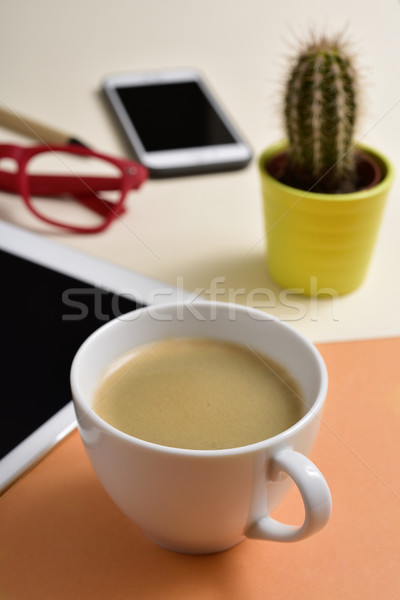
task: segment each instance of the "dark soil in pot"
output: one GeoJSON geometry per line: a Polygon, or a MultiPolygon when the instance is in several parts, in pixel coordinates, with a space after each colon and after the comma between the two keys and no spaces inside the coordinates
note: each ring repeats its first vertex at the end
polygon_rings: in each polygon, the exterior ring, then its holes
{"type": "Polygon", "coordinates": [[[356,162],[355,175],[343,181],[333,189],[332,179],[329,175],[329,170],[316,181],[314,177],[302,171],[289,168],[287,151],[277,154],[265,167],[269,174],[282,183],[291,187],[316,193],[335,194],[351,193],[371,188],[378,184],[383,178],[385,174],[382,170],[381,164],[370,154],[360,151],[356,152],[356,162]]]}

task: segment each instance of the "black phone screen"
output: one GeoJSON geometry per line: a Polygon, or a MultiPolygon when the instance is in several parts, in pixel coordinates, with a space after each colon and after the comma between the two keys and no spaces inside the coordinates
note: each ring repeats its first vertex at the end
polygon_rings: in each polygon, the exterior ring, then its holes
{"type": "Polygon", "coordinates": [[[147,152],[195,148],[236,143],[236,141],[200,87],[196,82],[176,82],[116,88],[117,93],[147,152]]]}
{"type": "Polygon", "coordinates": [[[71,400],[69,377],[72,360],[81,343],[97,328],[112,318],[140,307],[132,298],[118,295],[4,251],[0,249],[0,261],[2,277],[2,286],[0,294],[0,312],[3,350],[1,359],[2,387],[0,430],[0,459],[4,456],[71,400]]]}

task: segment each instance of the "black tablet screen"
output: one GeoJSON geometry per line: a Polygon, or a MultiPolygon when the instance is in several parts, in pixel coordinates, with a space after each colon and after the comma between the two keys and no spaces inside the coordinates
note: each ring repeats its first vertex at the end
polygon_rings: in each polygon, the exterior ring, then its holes
{"type": "Polygon", "coordinates": [[[97,328],[112,318],[135,309],[139,306],[132,297],[125,297],[94,287],[90,284],[0,250],[1,278],[0,307],[2,339],[1,374],[0,459],[71,400],[69,377],[72,359],[82,342],[97,328]]]}

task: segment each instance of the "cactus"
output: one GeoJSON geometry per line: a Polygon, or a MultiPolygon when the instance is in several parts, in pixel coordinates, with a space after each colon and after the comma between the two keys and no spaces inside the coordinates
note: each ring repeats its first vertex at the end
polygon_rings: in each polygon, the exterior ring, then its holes
{"type": "Polygon", "coordinates": [[[287,168],[292,185],[297,181],[297,187],[332,193],[352,191],[357,186],[356,177],[355,154],[353,141],[354,129],[357,119],[358,98],[356,77],[352,59],[340,37],[330,38],[323,36],[308,44],[299,54],[290,72],[286,88],[284,111],[287,137],[289,141],[288,160],[287,168]]]}

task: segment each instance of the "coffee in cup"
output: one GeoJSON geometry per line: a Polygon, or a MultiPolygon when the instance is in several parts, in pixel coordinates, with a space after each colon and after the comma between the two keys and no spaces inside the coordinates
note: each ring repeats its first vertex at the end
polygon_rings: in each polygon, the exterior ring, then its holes
{"type": "Polygon", "coordinates": [[[126,434],[154,443],[174,447],[201,450],[217,450],[244,446],[265,440],[288,429],[301,419],[306,410],[300,387],[285,369],[275,361],[248,346],[207,338],[170,338],[137,347],[114,360],[103,373],[94,396],[93,409],[102,419],[126,434]]]}
{"type": "MultiPolygon", "coordinates": [[[[123,315],[98,329],[85,341],[75,356],[71,371],[71,384],[79,431],[93,467],[100,481],[117,506],[138,525],[148,538],[167,549],[188,553],[209,553],[225,550],[247,538],[288,542],[302,539],[321,530],[331,515],[331,496],[324,477],[308,457],[316,439],[327,389],[326,368],[316,348],[300,333],[272,316],[248,307],[228,304],[197,301],[191,304],[168,304],[149,307],[123,315]],[[202,441],[199,449],[188,448],[188,440],[158,440],[153,429],[142,439],[111,424],[96,412],[100,381],[113,365],[123,364],[132,351],[143,355],[144,349],[159,348],[152,357],[164,363],[163,353],[169,356],[172,348],[183,348],[182,344],[201,339],[201,345],[213,345],[225,355],[227,347],[240,346],[240,368],[229,366],[227,376],[219,381],[216,397],[228,403],[236,385],[232,385],[233,376],[244,372],[242,352],[257,362],[256,353],[284,375],[299,395],[304,410],[285,425],[281,432],[260,433],[261,441],[253,441],[253,437],[223,442],[220,431],[235,429],[232,421],[224,429],[222,417],[248,406],[246,397],[239,398],[236,408],[224,408],[218,418],[218,446],[229,446],[218,449],[207,449],[210,441],[202,441]],[[290,526],[276,520],[270,515],[295,482],[304,504],[304,523],[290,526]]],[[[160,416],[153,418],[162,432],[184,429],[184,425],[174,426],[170,415],[170,424],[160,416]]],[[[183,396],[182,384],[172,372],[170,383],[173,396],[183,396]]],[[[193,429],[204,429],[197,414],[188,437],[193,443],[193,429]]],[[[158,410],[166,403],[165,388],[159,395],[158,410]]],[[[191,360],[197,366],[200,359],[193,354],[191,360]]],[[[156,382],[152,368],[150,364],[149,373],[156,382]]],[[[207,382],[208,376],[204,371],[202,381],[207,382]]]]}

